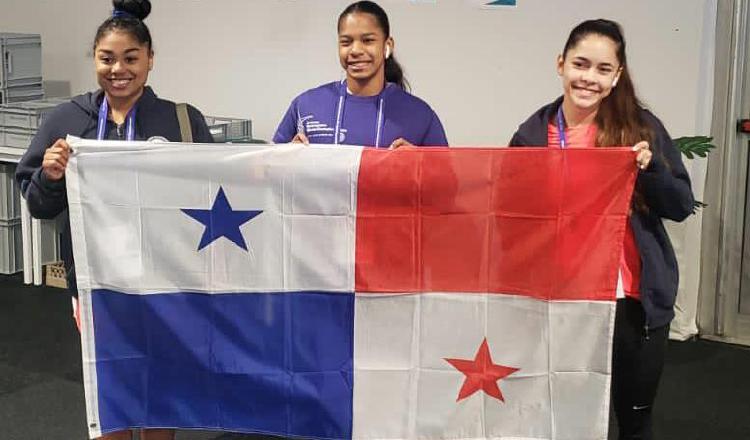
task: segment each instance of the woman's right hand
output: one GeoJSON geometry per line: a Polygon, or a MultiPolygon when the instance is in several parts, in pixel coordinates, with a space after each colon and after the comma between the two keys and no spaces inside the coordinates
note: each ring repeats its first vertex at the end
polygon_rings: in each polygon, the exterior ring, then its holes
{"type": "Polygon", "coordinates": [[[636,162],[638,167],[642,170],[646,170],[650,163],[652,158],[652,154],[649,143],[646,141],[640,141],[634,145],[632,149],[637,152],[636,162]]]}
{"type": "Polygon", "coordinates": [[[58,139],[55,143],[46,150],[43,158],[42,169],[47,179],[54,181],[60,181],[64,176],[71,150],[69,145],[64,139],[58,139]]]}
{"type": "Polygon", "coordinates": [[[298,132],[291,141],[293,143],[303,143],[304,145],[308,145],[310,144],[309,140],[306,135],[302,132],[298,132]]]}

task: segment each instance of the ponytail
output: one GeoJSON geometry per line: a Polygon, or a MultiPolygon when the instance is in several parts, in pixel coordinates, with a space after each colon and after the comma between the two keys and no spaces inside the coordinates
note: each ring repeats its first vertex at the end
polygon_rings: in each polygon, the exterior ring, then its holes
{"type": "Polygon", "coordinates": [[[396,84],[398,86],[402,89],[408,91],[410,90],[410,86],[407,80],[405,79],[401,65],[398,62],[392,54],[385,62],[385,78],[387,82],[396,84]]]}
{"type": "Polygon", "coordinates": [[[601,103],[595,119],[598,129],[598,133],[596,141],[596,146],[620,146],[633,145],[640,141],[645,140],[651,143],[654,138],[654,134],[643,119],[641,112],[643,105],[637,97],[627,66],[623,66],[617,86],[612,88],[611,92],[601,103]]]}

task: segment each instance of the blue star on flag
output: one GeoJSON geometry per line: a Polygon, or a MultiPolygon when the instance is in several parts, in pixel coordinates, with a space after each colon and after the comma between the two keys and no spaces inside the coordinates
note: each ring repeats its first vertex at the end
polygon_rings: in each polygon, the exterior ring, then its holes
{"type": "Polygon", "coordinates": [[[205,226],[205,229],[198,247],[198,251],[204,248],[220,237],[224,237],[231,241],[244,250],[248,250],[247,245],[240,230],[241,226],[263,212],[262,210],[233,210],[221,186],[210,210],[204,209],[182,209],[181,211],[205,226]]]}

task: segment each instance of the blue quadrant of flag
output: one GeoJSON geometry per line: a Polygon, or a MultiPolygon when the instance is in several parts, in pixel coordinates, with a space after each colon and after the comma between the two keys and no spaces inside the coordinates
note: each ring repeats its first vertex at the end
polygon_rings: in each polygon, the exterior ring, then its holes
{"type": "Polygon", "coordinates": [[[92,296],[95,338],[107,344],[96,344],[98,387],[108,391],[99,395],[100,424],[104,432],[127,426],[172,426],[243,431],[283,433],[292,436],[328,438],[350,438],[352,427],[353,351],[354,295],[311,292],[206,294],[202,293],[180,293],[133,295],[106,290],[94,290],[92,296]]]}

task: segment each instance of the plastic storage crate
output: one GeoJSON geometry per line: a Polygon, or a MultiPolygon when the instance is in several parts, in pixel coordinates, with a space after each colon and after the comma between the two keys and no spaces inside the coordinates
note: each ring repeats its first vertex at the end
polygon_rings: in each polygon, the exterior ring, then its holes
{"type": "Polygon", "coordinates": [[[60,236],[61,226],[58,219],[48,219],[46,220],[41,220],[40,231],[41,229],[40,246],[41,262],[43,265],[57,262],[61,260],[60,249],[60,236]]]}
{"type": "Polygon", "coordinates": [[[239,144],[268,144],[268,142],[264,140],[260,139],[256,139],[251,137],[247,137],[245,138],[239,138],[228,141],[228,143],[239,144]]]}
{"type": "Polygon", "coordinates": [[[0,126],[19,128],[34,130],[38,129],[44,118],[58,105],[57,101],[38,100],[32,101],[1,105],[0,108],[0,126]]]}
{"type": "Polygon", "coordinates": [[[0,163],[0,220],[5,221],[17,220],[21,217],[20,194],[14,175],[16,166],[12,164],[0,163]]]}
{"type": "Polygon", "coordinates": [[[252,124],[250,120],[246,119],[230,118],[209,116],[205,116],[206,123],[215,142],[231,142],[243,139],[252,138],[252,124]]]}
{"type": "Polygon", "coordinates": [[[5,220],[0,220],[0,274],[13,274],[21,271],[23,268],[21,222],[20,219],[7,221],[5,220]]]}
{"type": "Polygon", "coordinates": [[[41,39],[40,34],[0,33],[0,85],[0,89],[4,89],[37,84],[42,84],[42,62],[41,39]]]}
{"type": "Polygon", "coordinates": [[[0,104],[5,104],[22,102],[42,99],[44,96],[44,91],[41,83],[38,84],[10,87],[0,89],[0,104]]]}
{"type": "Polygon", "coordinates": [[[13,127],[8,127],[0,126],[0,145],[7,147],[23,150],[26,150],[29,146],[37,130],[32,130],[13,127]]]}

